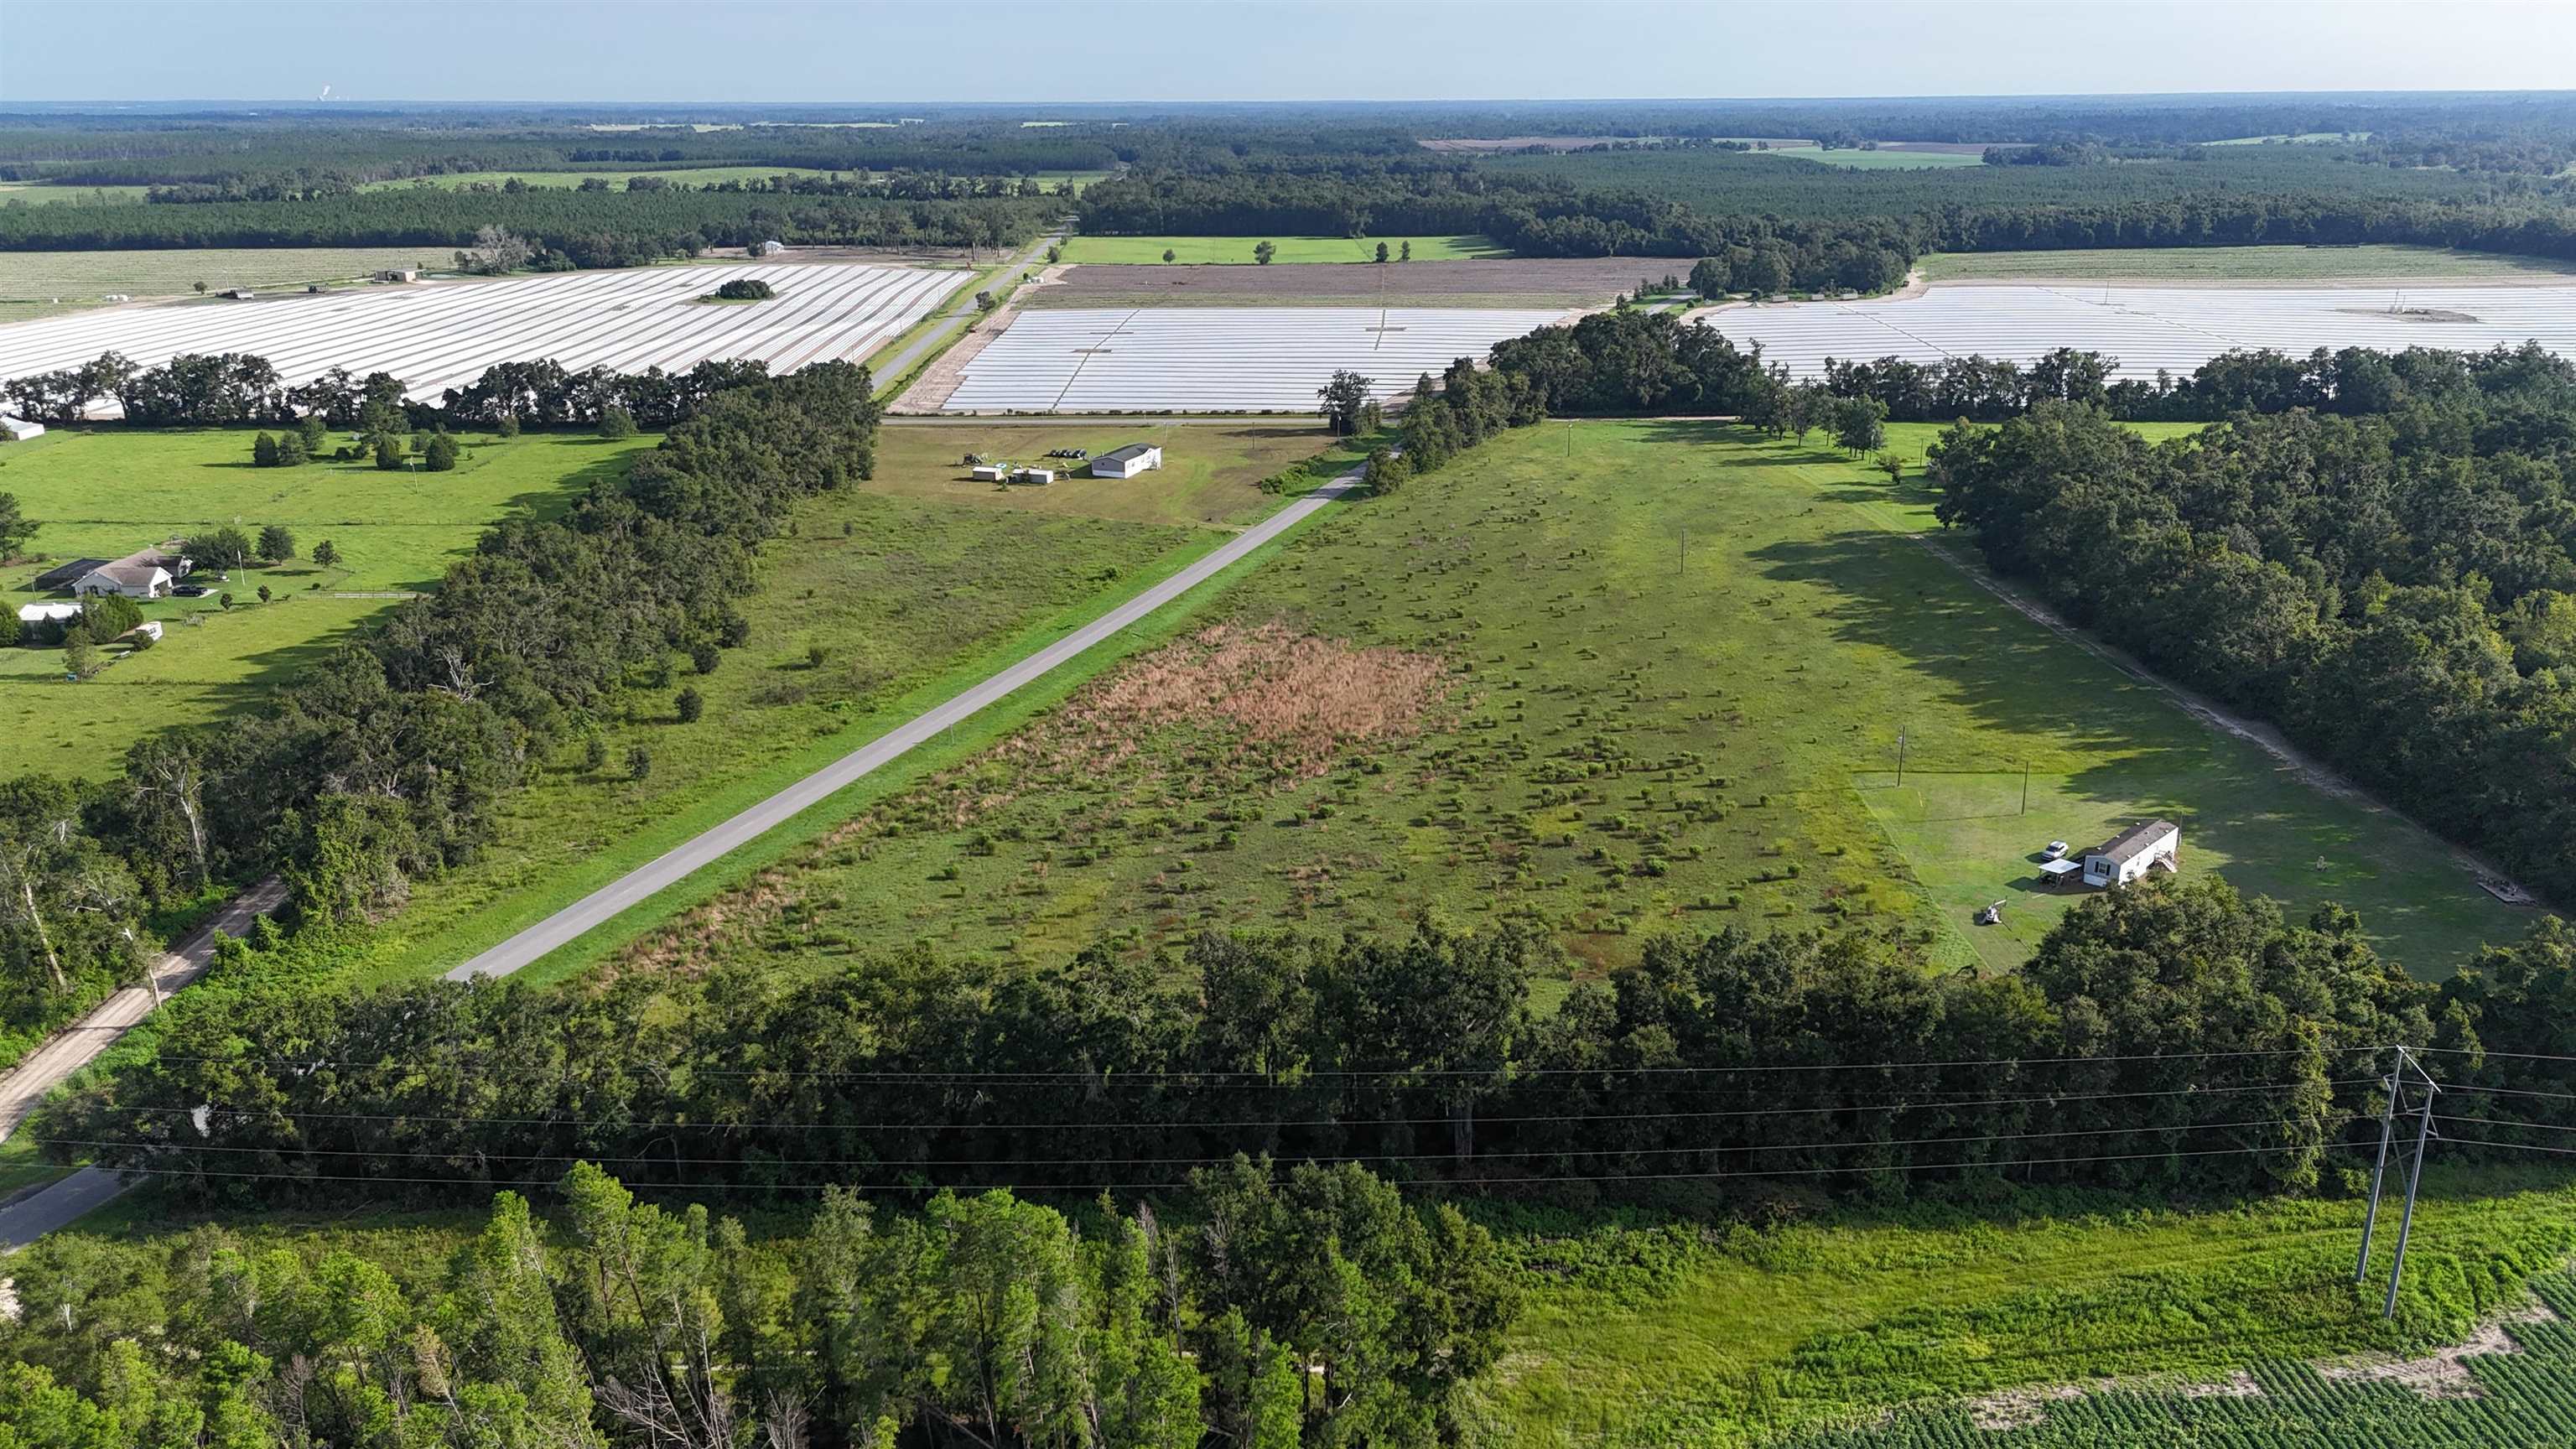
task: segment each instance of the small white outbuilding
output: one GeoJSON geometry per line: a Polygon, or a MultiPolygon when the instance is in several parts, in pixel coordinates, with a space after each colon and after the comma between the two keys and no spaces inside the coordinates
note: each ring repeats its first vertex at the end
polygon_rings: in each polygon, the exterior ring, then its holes
{"type": "Polygon", "coordinates": [[[8,437],[21,441],[41,436],[46,430],[43,424],[10,416],[0,415],[0,432],[5,432],[8,437]]]}
{"type": "Polygon", "coordinates": [[[1089,460],[1089,474],[1096,478],[1127,478],[1162,467],[1162,449],[1158,446],[1137,444],[1125,446],[1098,455],[1089,460]]]}

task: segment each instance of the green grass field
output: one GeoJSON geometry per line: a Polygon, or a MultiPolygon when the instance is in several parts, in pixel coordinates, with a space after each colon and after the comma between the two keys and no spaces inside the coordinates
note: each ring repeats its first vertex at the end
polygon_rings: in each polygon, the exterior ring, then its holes
{"type": "MultiPolygon", "coordinates": [[[[0,449],[0,490],[16,494],[26,515],[43,522],[32,547],[58,560],[87,556],[110,559],[212,526],[235,525],[252,535],[272,522],[293,530],[302,556],[280,567],[245,570],[213,588],[234,593],[237,607],[225,611],[214,596],[146,603],[144,614],[166,625],[160,646],[119,658],[89,682],[66,683],[59,649],[0,648],[0,727],[26,762],[59,773],[97,777],[117,772],[125,744],[156,728],[216,720],[248,706],[391,605],[388,595],[430,587],[491,523],[514,511],[546,516],[563,508],[599,473],[658,440],[649,436],[621,442],[533,434],[507,441],[468,434],[466,453],[452,474],[383,473],[370,464],[321,462],[290,469],[257,469],[249,461],[252,430],[57,431],[0,449]],[[310,550],[327,538],[343,557],[329,570],[310,563],[310,550]],[[261,606],[255,592],[266,583],[277,601],[261,606]]],[[[47,564],[25,563],[0,570],[0,605],[12,610],[41,597],[25,587],[47,564]]]]}
{"type": "MultiPolygon", "coordinates": [[[[2379,1239],[2380,1279],[2365,1289],[2350,1281],[2362,1205],[2352,1201],[2278,1201],[2195,1210],[2114,1198],[2021,1198],[1990,1211],[1926,1207],[1875,1219],[1859,1210],[1776,1231],[1543,1220],[1508,1236],[1533,1293],[1506,1356],[1476,1393],[1504,1446],[1744,1446],[1776,1443],[1805,1425],[1855,1424],[1838,1446],[2019,1446],[2041,1442],[1969,1427],[1972,1412],[1997,1413],[1996,1391],[2135,1375],[2134,1383],[2215,1382],[2249,1366],[2278,1383],[2280,1365],[2367,1350],[2419,1351],[2466,1337],[2478,1319],[2524,1302],[2524,1283],[2576,1251],[2576,1193],[2561,1174],[2434,1175],[2428,1176],[2397,1323],[2379,1318],[2389,1237],[2379,1239]],[[1886,1409],[1929,1407],[1928,1426],[1886,1409]]],[[[2172,1444],[2350,1445],[2364,1440],[2162,1436],[2146,1414],[2129,1414],[2047,1443],[2129,1449],[2172,1444]]],[[[2455,1438],[2382,1442],[2477,1444],[2475,1403],[2451,1402],[2455,1438]]],[[[2287,1406],[2238,1401],[2265,1428],[2298,1427],[2287,1406]]],[[[2562,1359],[2551,1368],[2562,1396],[2576,1390],[2576,1368],[2559,1329],[2562,1359]]],[[[2393,1385],[2376,1386],[2426,1412],[2442,1408],[2393,1385]]],[[[2027,1413],[2070,1413],[2041,1399],[2027,1413]]]]}
{"type": "MultiPolygon", "coordinates": [[[[1063,261],[1070,263],[1160,263],[1164,250],[1172,250],[1178,263],[1253,264],[1253,249],[1264,238],[1221,236],[1081,236],[1071,237],[1064,245],[1063,261]]],[[[1511,254],[1481,235],[1346,238],[1320,237],[1272,237],[1278,263],[1374,262],[1376,245],[1383,241],[1394,255],[1409,240],[1414,261],[1504,257],[1511,254]]]]}
{"type": "Polygon", "coordinates": [[[2230,138],[2206,144],[2221,145],[2298,144],[2324,144],[2367,141],[2373,133],[2368,130],[2344,133],[2311,132],[2230,138]]]}
{"type": "Polygon", "coordinates": [[[98,305],[101,295],[119,293],[141,298],[192,295],[194,283],[203,281],[211,293],[237,286],[274,289],[314,282],[362,279],[379,270],[407,268],[429,270],[453,267],[453,249],[433,246],[381,248],[312,248],[0,252],[0,323],[20,321],[98,305]]]}
{"type": "MultiPolygon", "coordinates": [[[[1202,928],[1400,929],[1422,910],[1458,922],[1527,919],[1597,964],[1630,960],[1649,933],[1739,924],[1759,932],[1863,919],[1907,930],[1930,965],[2014,964],[2071,897],[2028,888],[2034,853],[2051,838],[2089,844],[2123,820],[2155,812],[2184,823],[2186,863],[2305,909],[2329,896],[2358,908],[2383,947],[2422,973],[2446,973],[2482,941],[2519,935],[2526,920],[2483,895],[2431,837],[2289,778],[2253,746],[2202,728],[2160,692],[2025,619],[1920,540],[1930,499],[1819,450],[1759,442],[1715,424],[1554,424],[1513,433],[1398,495],[1334,510],[1278,558],[1203,610],[1204,618],[1382,650],[1310,677],[1285,668],[1211,715],[1193,702],[1224,694],[1188,647],[1140,660],[1123,679],[1171,704],[1149,717],[1095,715],[1078,705],[802,852],[736,921],[741,948],[826,960],[854,944],[921,939],[946,949],[1056,960],[1110,935],[1146,948],[1202,928]],[[1367,745],[1244,749],[1239,724],[1309,704],[1367,745]],[[1409,737],[1369,713],[1427,658],[1449,683],[1409,737]],[[1975,907],[2008,899],[2006,927],[1971,927],[1975,907]],[[772,918],[789,897],[805,902],[783,935],[772,918]],[[1907,735],[1909,778],[1896,787],[1897,734],[1907,735]],[[2028,814],[2017,797],[2024,762],[2035,775],[2028,814]]],[[[1898,429],[1893,442],[1918,454],[1931,429],[1898,429]]]]}
{"type": "MultiPolygon", "coordinates": [[[[1205,443],[1167,442],[1183,461],[1126,485],[1134,496],[1169,487],[1177,504],[1102,503],[1100,517],[1018,488],[1004,500],[949,501],[939,458],[950,460],[988,432],[1006,432],[1019,452],[1052,430],[889,427],[879,433],[879,480],[799,505],[793,532],[763,547],[756,590],[740,601],[754,634],[711,675],[674,677],[706,695],[704,719],[681,725],[659,691],[641,694],[600,725],[612,761],[641,744],[654,754],[648,781],[582,770],[574,745],[510,802],[496,838],[471,865],[420,886],[359,969],[370,980],[442,970],[1045,644],[1223,541],[1217,527],[1185,526],[1201,511],[1255,517],[1285,503],[1249,485],[1317,452],[1325,439],[1310,430],[1206,424],[1179,430],[1209,434],[1205,443]],[[808,662],[811,645],[826,649],[823,665],[808,662]]],[[[998,730],[1117,657],[1106,645],[1050,683],[842,796],[837,809],[980,747],[998,730]]],[[[551,975],[572,969],[619,936],[617,928],[552,964],[551,975]]],[[[727,865],[738,871],[786,842],[772,840],[727,865]]],[[[1079,427],[1045,446],[1087,445],[1079,427]]],[[[703,879],[679,893],[684,899],[716,888],[703,879]]]]}
{"type": "Polygon", "coordinates": [[[1280,499],[1257,488],[1260,480],[1310,460],[1333,440],[1317,425],[1265,422],[1202,422],[1135,424],[1086,422],[1040,427],[1005,425],[979,428],[938,425],[887,426],[879,433],[876,474],[867,491],[962,505],[1153,524],[1229,527],[1250,524],[1278,507],[1280,499]],[[1129,481],[1070,476],[1043,487],[976,483],[961,460],[970,453],[1032,466],[1080,470],[1083,464],[1043,456],[1053,448],[1082,448],[1097,454],[1133,442],[1163,447],[1164,468],[1129,481]]]}
{"type": "Polygon", "coordinates": [[[2548,259],[2397,245],[2353,246],[2249,246],[1927,254],[1916,265],[1928,281],[2019,281],[2051,279],[2177,283],[2206,282],[2327,282],[2366,279],[2473,280],[2576,277],[2576,264],[2548,259]]]}

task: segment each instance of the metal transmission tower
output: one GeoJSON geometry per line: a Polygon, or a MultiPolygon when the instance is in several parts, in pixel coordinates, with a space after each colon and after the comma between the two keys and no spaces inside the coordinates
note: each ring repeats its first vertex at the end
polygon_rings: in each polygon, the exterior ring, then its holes
{"type": "Polygon", "coordinates": [[[2407,1166],[2405,1201],[2382,1316],[2393,1318],[2399,1290],[2424,1158],[2435,1132],[2432,1123],[2432,1105],[2440,1089],[2408,1048],[2396,1047],[2396,1066],[2382,1082],[2385,1093],[2381,1136],[2371,1181],[2371,1188],[2354,1278],[2355,1283],[2366,1281],[2373,1229],[2381,1200],[2390,1147],[2410,1081],[2419,1103],[2411,1112],[2416,1118],[2416,1137],[2407,1166]]]}

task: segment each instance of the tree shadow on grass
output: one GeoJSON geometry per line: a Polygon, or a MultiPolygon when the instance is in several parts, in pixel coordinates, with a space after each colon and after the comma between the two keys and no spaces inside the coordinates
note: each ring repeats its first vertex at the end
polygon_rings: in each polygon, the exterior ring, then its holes
{"type": "Polygon", "coordinates": [[[2450,880],[2448,851],[2430,836],[2361,802],[2335,798],[2304,783],[2255,745],[2223,735],[2185,712],[2165,690],[2060,637],[1989,594],[1921,542],[1872,528],[1768,545],[1747,555],[1768,579],[1805,584],[1821,591],[1816,616],[1839,642],[1884,651],[1926,682],[1931,699],[1968,713],[1975,750],[1991,739],[1991,759],[1915,758],[1923,770],[2015,772],[2031,744],[2090,763],[2050,770],[2063,794],[2122,818],[2154,813],[2183,826],[2187,870],[2196,840],[2212,844],[2238,888],[2288,901],[2293,919],[2318,900],[2334,899],[2359,909],[2383,947],[2422,974],[2446,973],[2493,919],[2466,874],[2450,880]]]}

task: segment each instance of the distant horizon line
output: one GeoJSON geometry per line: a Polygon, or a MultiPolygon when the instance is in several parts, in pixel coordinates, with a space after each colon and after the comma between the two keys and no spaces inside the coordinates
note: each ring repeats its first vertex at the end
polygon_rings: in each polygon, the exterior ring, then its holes
{"type": "Polygon", "coordinates": [[[2035,102],[2088,100],[2181,101],[2403,97],[2576,97],[2576,88],[2501,87],[2491,88],[1959,92],[1898,94],[1530,97],[1275,98],[1254,100],[1197,98],[1071,99],[712,100],[509,99],[216,97],[0,99],[0,115],[37,107],[66,110],[159,107],[256,107],[316,110],[412,107],[456,108],[593,109],[706,108],[724,110],[842,110],[961,107],[1007,110],[1056,109],[1110,110],[1122,107],[1199,107],[1233,109],[1272,107],[1457,107],[1786,104],[1854,104],[1876,102],[2035,102]]]}

